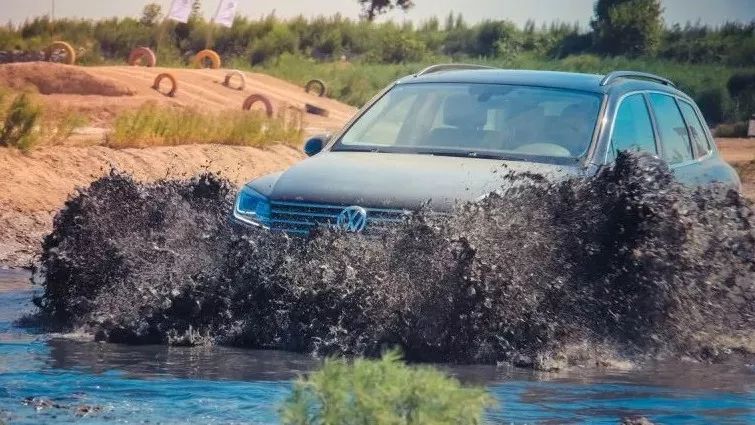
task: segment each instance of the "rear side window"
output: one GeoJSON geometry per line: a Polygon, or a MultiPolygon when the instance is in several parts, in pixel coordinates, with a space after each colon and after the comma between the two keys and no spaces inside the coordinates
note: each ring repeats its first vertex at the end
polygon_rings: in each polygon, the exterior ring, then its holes
{"type": "Polygon", "coordinates": [[[676,164],[694,159],[693,158],[688,132],[675,98],[665,95],[653,93],[650,98],[660,135],[664,158],[671,164],[676,164]]]}
{"type": "Polygon", "coordinates": [[[683,101],[679,101],[679,105],[687,125],[688,131],[695,151],[696,157],[701,157],[706,155],[711,150],[704,127],[698,115],[692,106],[688,103],[683,101]]]}
{"type": "Polygon", "coordinates": [[[617,112],[612,135],[612,144],[615,155],[621,151],[643,151],[657,154],[654,134],[651,119],[643,95],[639,94],[635,94],[627,97],[623,100],[617,112]]]}

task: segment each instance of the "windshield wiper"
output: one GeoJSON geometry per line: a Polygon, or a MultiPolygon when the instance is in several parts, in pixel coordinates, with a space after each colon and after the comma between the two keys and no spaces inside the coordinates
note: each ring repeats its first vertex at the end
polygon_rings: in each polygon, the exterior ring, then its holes
{"type": "Polygon", "coordinates": [[[367,152],[378,153],[383,152],[379,148],[371,147],[362,147],[350,146],[348,147],[341,145],[331,151],[338,152],[367,152]]]}
{"type": "Polygon", "coordinates": [[[523,161],[525,159],[513,156],[508,156],[503,154],[485,153],[474,151],[463,151],[459,152],[445,151],[420,151],[416,153],[437,156],[459,157],[468,158],[490,159],[494,159],[514,161],[523,161]]]}

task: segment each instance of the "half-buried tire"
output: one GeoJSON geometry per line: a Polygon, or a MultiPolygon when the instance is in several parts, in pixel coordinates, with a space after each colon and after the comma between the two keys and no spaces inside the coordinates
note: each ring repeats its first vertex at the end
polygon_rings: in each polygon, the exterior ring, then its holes
{"type": "Polygon", "coordinates": [[[218,53],[214,51],[209,49],[205,49],[197,53],[194,58],[193,62],[195,67],[200,68],[204,68],[205,60],[209,60],[211,62],[210,67],[212,69],[216,69],[220,68],[221,64],[221,59],[218,53]]]}
{"type": "Polygon", "coordinates": [[[305,109],[307,113],[321,116],[326,117],[330,116],[329,115],[329,111],[323,108],[310,104],[305,104],[305,109]]]}
{"type": "Polygon", "coordinates": [[[177,90],[177,81],[175,77],[169,73],[160,73],[155,79],[152,88],[160,92],[160,85],[163,79],[168,79],[171,84],[171,88],[169,92],[163,94],[167,95],[165,96],[174,97],[177,90]]]}
{"type": "Polygon", "coordinates": [[[155,53],[150,49],[146,47],[139,47],[132,50],[129,55],[128,60],[128,64],[133,66],[140,65],[150,67],[155,67],[157,60],[155,53]]]}
{"type": "Polygon", "coordinates": [[[265,108],[266,115],[270,118],[273,116],[273,108],[271,102],[264,96],[260,94],[253,94],[247,97],[242,106],[244,110],[250,110],[253,105],[258,102],[261,102],[265,108]]]}
{"type": "Polygon", "coordinates": [[[240,91],[244,90],[246,84],[246,80],[245,75],[241,72],[237,70],[234,70],[226,74],[223,84],[225,86],[231,88],[231,81],[234,77],[238,77],[239,85],[236,89],[240,91]]]}
{"type": "Polygon", "coordinates": [[[65,58],[63,63],[67,64],[72,65],[76,62],[76,55],[75,51],[71,45],[65,42],[61,41],[54,41],[48,48],[45,52],[45,61],[51,61],[55,52],[61,50],[65,52],[65,58]]]}
{"type": "Polygon", "coordinates": [[[321,80],[317,79],[313,79],[308,82],[305,86],[305,92],[308,93],[311,91],[315,91],[316,94],[320,97],[324,96],[326,92],[326,88],[325,83],[321,80]]]}

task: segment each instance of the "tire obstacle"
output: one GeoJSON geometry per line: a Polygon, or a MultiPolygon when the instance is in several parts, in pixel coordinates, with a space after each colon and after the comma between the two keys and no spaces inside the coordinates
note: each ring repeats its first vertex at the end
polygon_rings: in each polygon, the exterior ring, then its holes
{"type": "Polygon", "coordinates": [[[209,59],[211,63],[210,68],[212,69],[216,69],[220,68],[221,64],[221,59],[218,53],[214,51],[209,49],[205,49],[197,53],[194,57],[193,62],[195,67],[200,68],[204,68],[205,59],[209,59]]]}
{"type": "Polygon", "coordinates": [[[176,93],[178,87],[176,78],[172,74],[168,73],[160,73],[155,79],[152,88],[160,92],[160,84],[163,79],[168,79],[171,84],[171,90],[164,94],[169,97],[174,97],[176,93]]]}
{"type": "Polygon", "coordinates": [[[242,108],[245,110],[250,110],[253,105],[258,102],[261,102],[265,108],[265,112],[268,118],[272,118],[273,114],[273,108],[271,103],[268,98],[260,94],[253,94],[246,98],[243,104],[242,108]]]}
{"type": "Polygon", "coordinates": [[[305,109],[307,113],[320,116],[327,117],[329,116],[329,111],[323,108],[310,104],[306,103],[308,104],[305,104],[305,109]]]}
{"type": "Polygon", "coordinates": [[[75,64],[76,60],[76,53],[71,45],[63,41],[55,41],[46,49],[45,54],[45,61],[51,61],[53,57],[54,52],[62,49],[65,53],[65,60],[62,62],[69,65],[75,64]]]}
{"type": "Polygon", "coordinates": [[[139,47],[132,50],[129,55],[128,60],[128,65],[136,66],[141,64],[148,67],[155,67],[157,60],[155,53],[150,49],[146,47],[139,47]]]}
{"type": "Polygon", "coordinates": [[[238,77],[240,84],[236,89],[240,91],[244,91],[246,84],[246,80],[245,75],[241,72],[237,70],[233,70],[226,74],[223,85],[229,88],[234,88],[231,85],[231,81],[234,77],[238,77]]]}
{"type": "Polygon", "coordinates": [[[326,92],[326,87],[325,83],[321,80],[317,79],[313,79],[308,82],[305,86],[305,92],[308,93],[314,89],[317,88],[316,94],[320,97],[324,96],[326,92]]]}

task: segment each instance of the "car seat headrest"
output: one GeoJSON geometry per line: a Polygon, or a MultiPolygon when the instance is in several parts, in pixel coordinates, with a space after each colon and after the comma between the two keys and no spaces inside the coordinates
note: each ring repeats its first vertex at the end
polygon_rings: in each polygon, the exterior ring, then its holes
{"type": "Polygon", "coordinates": [[[444,105],[443,117],[443,121],[445,125],[451,126],[459,128],[476,129],[483,127],[487,122],[487,109],[482,102],[478,101],[477,96],[467,95],[454,95],[447,98],[444,105]]]}

